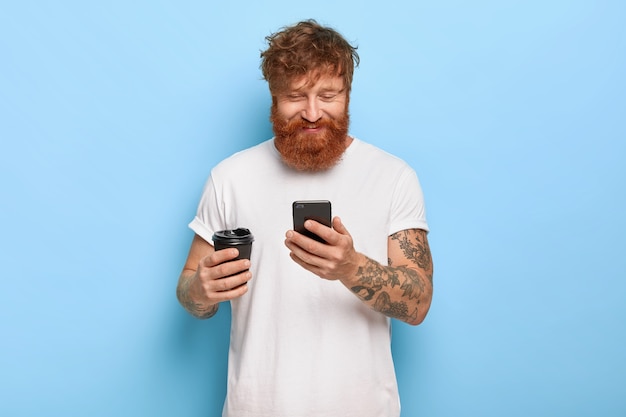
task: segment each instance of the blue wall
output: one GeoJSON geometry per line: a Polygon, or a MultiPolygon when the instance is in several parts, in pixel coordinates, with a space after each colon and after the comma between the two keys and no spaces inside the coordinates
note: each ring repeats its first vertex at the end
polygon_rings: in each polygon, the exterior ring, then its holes
{"type": "Polygon", "coordinates": [[[352,133],[406,159],[418,172],[426,195],[436,271],[436,290],[431,314],[420,328],[394,323],[394,348],[405,416],[626,416],[626,247],[624,243],[626,203],[626,7],[622,1],[387,1],[366,7],[361,1],[271,2],[147,1],[40,1],[3,2],[0,14],[0,97],[1,273],[0,415],[9,416],[218,416],[224,392],[229,316],[227,307],[210,321],[197,321],[186,315],[175,299],[175,284],[193,234],[187,229],[209,169],[225,156],[270,137],[268,117],[270,98],[257,66],[265,34],[309,16],[335,27],[358,45],[363,65],[356,71],[352,100],[352,133]]]}

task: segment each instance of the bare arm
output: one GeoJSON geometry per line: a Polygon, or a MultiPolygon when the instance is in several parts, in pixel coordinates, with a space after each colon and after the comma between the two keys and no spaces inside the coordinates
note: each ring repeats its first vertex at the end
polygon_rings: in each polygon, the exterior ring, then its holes
{"type": "Polygon", "coordinates": [[[383,265],[354,250],[352,238],[337,216],[333,221],[333,230],[315,222],[307,222],[306,227],[326,240],[326,245],[315,241],[292,231],[287,232],[286,246],[291,250],[291,258],[305,268],[323,278],[333,280],[339,280],[365,303],[385,315],[416,325],[423,321],[429,309],[432,298],[433,285],[432,281],[433,269],[430,251],[425,231],[418,229],[403,230],[388,237],[388,266],[383,265]]]}
{"type": "Polygon", "coordinates": [[[238,256],[238,249],[227,249],[215,251],[212,245],[197,235],[195,235],[191,245],[187,260],[179,278],[176,294],[181,305],[196,318],[204,319],[209,318],[216,314],[220,302],[229,300],[239,297],[247,292],[247,281],[252,278],[248,269],[251,263],[246,259],[229,262],[238,256]]]}

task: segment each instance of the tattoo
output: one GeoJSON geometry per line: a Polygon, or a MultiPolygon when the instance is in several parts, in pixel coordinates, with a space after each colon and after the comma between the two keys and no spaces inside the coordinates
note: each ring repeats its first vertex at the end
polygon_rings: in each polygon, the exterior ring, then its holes
{"type": "Polygon", "coordinates": [[[207,307],[199,303],[193,301],[189,295],[189,289],[191,282],[191,277],[181,277],[181,281],[177,288],[177,297],[182,306],[191,314],[195,317],[201,319],[207,319],[213,317],[218,311],[219,304],[217,304],[207,307]]]}
{"type": "Polygon", "coordinates": [[[418,312],[416,307],[411,315],[408,310],[408,304],[402,301],[400,302],[392,302],[390,297],[388,293],[382,292],[378,297],[374,305],[374,309],[388,316],[398,318],[415,319],[418,312]]]}
{"type": "Polygon", "coordinates": [[[373,297],[375,294],[375,290],[371,288],[369,288],[365,286],[355,286],[350,289],[364,300],[366,301],[370,301],[373,297]]]}
{"type": "Polygon", "coordinates": [[[411,262],[423,270],[423,274],[414,269],[404,265],[395,266],[389,257],[388,266],[384,266],[368,257],[366,264],[360,267],[357,272],[360,285],[353,286],[351,290],[364,301],[369,301],[375,310],[388,316],[407,321],[415,320],[418,315],[418,308],[422,296],[426,290],[426,278],[432,286],[433,265],[425,232],[416,233],[405,230],[392,235],[391,239],[397,241],[405,257],[411,262]],[[397,294],[394,298],[389,294],[393,291],[397,294]],[[415,306],[411,311],[411,306],[415,306]]]}
{"type": "Polygon", "coordinates": [[[409,231],[406,230],[396,233],[390,238],[397,241],[406,258],[412,261],[427,273],[428,278],[432,284],[433,267],[431,254],[425,231],[421,231],[415,235],[415,241],[413,242],[409,240],[409,231]]]}
{"type": "Polygon", "coordinates": [[[395,302],[392,301],[387,290],[393,288],[398,287],[402,292],[401,296],[407,300],[417,300],[419,305],[419,298],[425,289],[425,285],[421,280],[417,271],[406,267],[385,267],[373,260],[367,257],[367,262],[364,267],[359,267],[357,274],[360,284],[351,288],[352,291],[365,301],[375,300],[373,307],[378,311],[389,316],[404,320],[417,317],[417,309],[409,313],[408,309],[408,305],[405,301],[395,302]]]}

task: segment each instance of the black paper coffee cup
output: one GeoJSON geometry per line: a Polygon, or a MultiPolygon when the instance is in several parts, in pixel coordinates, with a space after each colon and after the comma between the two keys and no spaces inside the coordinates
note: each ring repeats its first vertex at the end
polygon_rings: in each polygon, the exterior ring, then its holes
{"type": "Polygon", "coordinates": [[[224,230],[215,232],[212,238],[214,245],[216,251],[228,248],[235,248],[239,250],[239,256],[233,260],[242,259],[250,259],[252,244],[254,239],[249,229],[245,228],[224,230]]]}

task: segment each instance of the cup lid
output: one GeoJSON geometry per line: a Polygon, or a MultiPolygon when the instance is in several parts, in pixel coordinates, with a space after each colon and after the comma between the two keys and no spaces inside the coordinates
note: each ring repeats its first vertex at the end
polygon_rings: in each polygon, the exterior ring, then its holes
{"type": "Polygon", "coordinates": [[[230,229],[226,230],[216,231],[213,236],[213,240],[214,242],[218,241],[222,244],[233,245],[241,244],[245,244],[253,242],[254,238],[249,229],[245,228],[238,228],[234,229],[230,229]]]}

